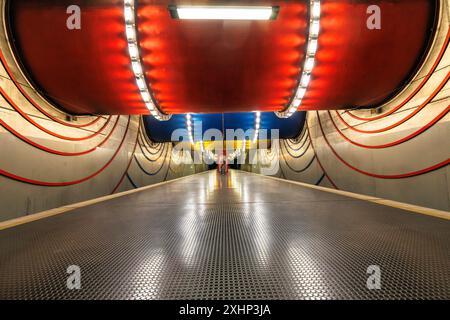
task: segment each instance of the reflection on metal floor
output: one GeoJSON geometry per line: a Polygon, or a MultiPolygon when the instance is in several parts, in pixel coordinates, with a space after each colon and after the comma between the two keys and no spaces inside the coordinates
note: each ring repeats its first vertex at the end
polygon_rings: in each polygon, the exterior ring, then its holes
{"type": "Polygon", "coordinates": [[[450,298],[450,223],[446,220],[425,216],[241,172],[232,171],[229,177],[221,177],[212,172],[193,176],[171,183],[9,229],[0,232],[0,298],[65,299],[363,299],[379,299],[450,298]],[[69,265],[80,265],[82,286],[81,290],[66,289],[67,269],[69,265]],[[381,290],[366,289],[367,269],[369,265],[379,265],[381,269],[381,290]]]}

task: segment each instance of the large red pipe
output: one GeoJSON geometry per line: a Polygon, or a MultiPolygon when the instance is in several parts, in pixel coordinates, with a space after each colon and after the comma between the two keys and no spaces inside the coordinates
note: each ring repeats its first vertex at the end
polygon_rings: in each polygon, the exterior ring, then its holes
{"type": "MultiPolygon", "coordinates": [[[[172,20],[166,7],[170,1],[143,0],[138,2],[138,23],[141,52],[147,79],[160,106],[167,113],[201,112],[276,111],[283,109],[292,97],[303,65],[308,23],[308,1],[292,1],[274,0],[248,1],[248,4],[279,5],[281,9],[277,21],[264,22],[184,21],[172,20]]],[[[148,114],[147,110],[141,100],[130,65],[125,36],[122,1],[40,0],[14,0],[9,2],[10,31],[17,56],[29,78],[42,93],[61,108],[75,114],[95,113],[106,114],[148,114]],[[82,8],[82,30],[66,29],[67,7],[74,4],[82,8]]],[[[301,106],[302,109],[335,109],[376,106],[400,90],[417,69],[425,54],[433,32],[436,4],[434,0],[416,0],[402,1],[374,0],[369,2],[345,0],[322,0],[321,28],[316,63],[309,88],[301,106]],[[366,29],[368,5],[378,5],[381,9],[381,30],[366,29]]],[[[234,1],[241,6],[243,1],[234,1]]]]}

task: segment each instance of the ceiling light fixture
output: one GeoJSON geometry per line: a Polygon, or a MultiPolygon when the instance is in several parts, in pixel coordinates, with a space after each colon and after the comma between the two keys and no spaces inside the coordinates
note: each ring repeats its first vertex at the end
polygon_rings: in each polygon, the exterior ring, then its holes
{"type": "Polygon", "coordinates": [[[191,144],[194,144],[194,140],[195,142],[193,135],[192,122],[192,118],[191,114],[186,114],[186,125],[188,133],[188,137],[191,144]]]}
{"type": "Polygon", "coordinates": [[[320,24],[321,4],[320,0],[310,0],[310,16],[309,31],[306,56],[301,76],[299,80],[299,85],[297,86],[295,95],[289,104],[283,111],[274,113],[280,118],[289,118],[295,113],[300,105],[305,94],[311,79],[311,74],[315,64],[315,58],[318,47],[318,40],[320,28],[320,24]]]}
{"type": "Polygon", "coordinates": [[[128,50],[131,61],[131,68],[133,71],[137,85],[143,101],[150,112],[157,120],[164,121],[170,120],[171,116],[165,114],[159,110],[152,98],[145,78],[139,52],[136,30],[135,7],[135,0],[124,0],[124,11],[125,29],[128,46],[128,50]]]}
{"type": "Polygon", "coordinates": [[[183,20],[274,20],[277,18],[279,11],[279,6],[201,6],[185,6],[169,5],[169,11],[172,18],[183,20]]]}
{"type": "Polygon", "coordinates": [[[261,119],[261,112],[257,111],[256,113],[255,111],[255,126],[253,139],[253,143],[255,143],[257,141],[259,134],[261,119]]]}

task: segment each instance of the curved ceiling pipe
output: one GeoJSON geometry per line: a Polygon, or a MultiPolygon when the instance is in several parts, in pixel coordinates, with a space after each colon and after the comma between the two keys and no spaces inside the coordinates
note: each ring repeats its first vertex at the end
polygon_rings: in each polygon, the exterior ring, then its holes
{"type": "Polygon", "coordinates": [[[425,58],[435,34],[434,28],[437,21],[438,1],[432,0],[391,1],[385,0],[364,1],[342,0],[321,0],[320,35],[318,39],[318,49],[315,59],[315,66],[311,73],[311,81],[300,106],[300,110],[318,110],[364,108],[376,107],[388,101],[405,87],[418,70],[425,58]],[[380,30],[373,27],[371,17],[375,18],[379,8],[380,30]]]}
{"type": "MultiPolygon", "coordinates": [[[[168,114],[273,111],[287,111],[297,92],[299,79],[308,71],[306,55],[310,25],[309,1],[265,0],[258,1],[258,6],[279,6],[277,19],[264,21],[187,20],[173,19],[167,6],[174,1],[140,0],[136,18],[138,28],[137,37],[140,56],[147,84],[162,114],[168,114]]],[[[124,1],[112,0],[40,0],[9,0],[9,26],[11,37],[14,41],[15,53],[30,81],[42,94],[62,109],[74,114],[150,114],[137,85],[131,64],[124,20],[124,1]],[[81,9],[81,30],[70,30],[66,27],[67,9],[71,5],[79,5],[81,9]]],[[[381,29],[371,30],[366,27],[368,16],[368,2],[348,0],[321,0],[320,33],[313,68],[310,73],[310,82],[298,108],[304,110],[340,109],[377,106],[401,90],[415,72],[426,52],[427,46],[432,38],[436,5],[435,0],[417,0],[403,1],[373,0],[370,4],[381,8],[381,29]]],[[[243,1],[230,1],[236,6],[243,1]]]]}

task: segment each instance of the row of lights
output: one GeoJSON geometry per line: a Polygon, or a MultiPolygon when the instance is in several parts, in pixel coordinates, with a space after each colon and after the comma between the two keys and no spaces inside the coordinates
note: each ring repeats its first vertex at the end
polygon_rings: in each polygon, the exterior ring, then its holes
{"type": "Polygon", "coordinates": [[[300,105],[305,94],[310,81],[312,71],[314,67],[315,63],[315,58],[318,46],[318,38],[320,29],[320,25],[321,5],[320,0],[310,0],[310,16],[309,33],[307,47],[307,52],[301,78],[294,98],[289,106],[285,111],[275,113],[281,118],[288,118],[292,116],[297,110],[300,105]]]}
{"type": "Polygon", "coordinates": [[[235,159],[240,156],[242,151],[241,149],[238,149],[233,152],[234,153],[229,154],[227,158],[229,162],[233,161],[235,159]]]}
{"type": "MultiPolygon", "coordinates": [[[[242,154],[243,150],[239,149],[237,149],[232,153],[228,154],[227,159],[227,161],[231,162],[242,154]]],[[[219,160],[219,156],[211,151],[210,150],[206,150],[205,153],[206,156],[211,159],[217,162],[219,160]]]]}
{"type": "Polygon", "coordinates": [[[210,150],[206,150],[205,152],[206,156],[216,162],[218,161],[218,156],[210,150]]]}
{"type": "Polygon", "coordinates": [[[127,37],[129,55],[132,62],[132,67],[138,88],[139,88],[142,99],[150,112],[157,120],[164,121],[169,120],[171,116],[161,112],[155,104],[152,98],[146,82],[139,52],[137,37],[135,17],[135,5],[134,0],[124,0],[124,12],[126,28],[126,39],[127,37]]]}
{"type": "Polygon", "coordinates": [[[192,118],[191,114],[186,114],[186,126],[188,133],[189,139],[192,145],[193,144],[194,144],[193,130],[192,123],[192,118]]]}
{"type": "MultiPolygon", "coordinates": [[[[246,142],[245,138],[242,142],[242,147],[238,149],[234,150],[234,152],[230,153],[227,157],[228,161],[232,161],[238,157],[242,155],[241,154],[245,153],[246,147],[246,142]]],[[[218,161],[218,155],[209,150],[204,149],[203,142],[202,140],[201,145],[201,152],[206,154],[206,156],[213,160],[218,161]]]]}
{"type": "Polygon", "coordinates": [[[255,111],[255,129],[254,133],[253,142],[254,143],[256,142],[259,135],[259,133],[261,122],[261,112],[257,111],[256,113],[255,111]]]}

